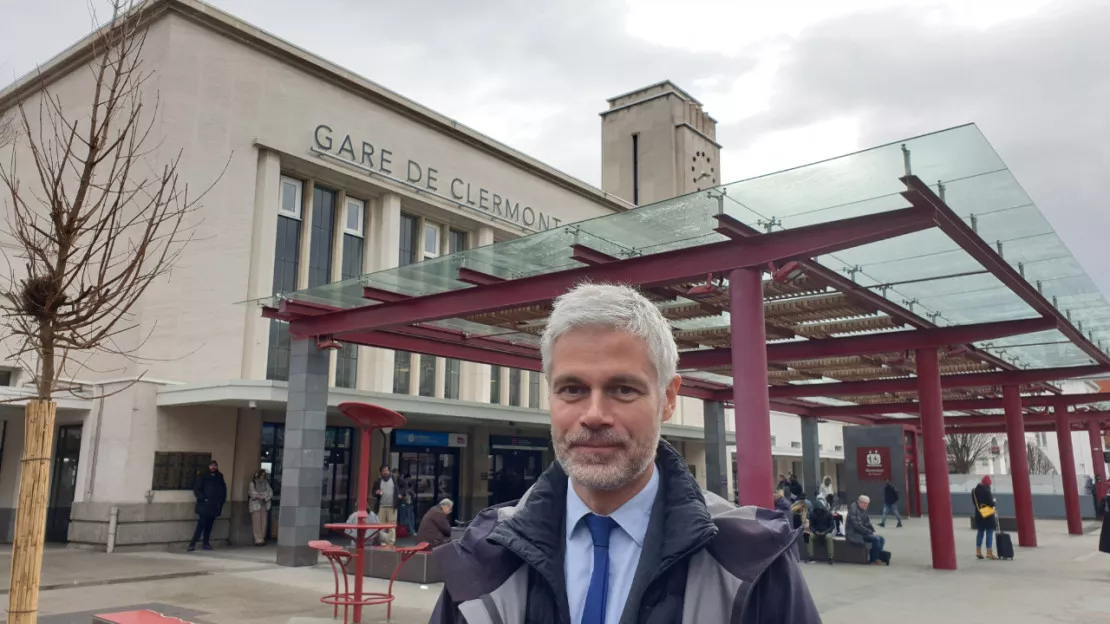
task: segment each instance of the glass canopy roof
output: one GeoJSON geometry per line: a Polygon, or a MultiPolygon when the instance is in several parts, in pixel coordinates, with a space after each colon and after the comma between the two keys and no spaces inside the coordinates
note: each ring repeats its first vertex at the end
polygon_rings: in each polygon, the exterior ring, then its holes
{"type": "MultiPolygon", "coordinates": [[[[1103,351],[1110,342],[1110,306],[976,126],[969,124],[800,167],[738,182],[488,246],[265,300],[269,306],[282,297],[343,308],[376,305],[362,296],[364,286],[415,296],[473,287],[456,279],[461,267],[509,280],[584,266],[570,257],[569,248],[576,243],[621,259],[727,240],[714,230],[720,212],[760,231],[776,231],[910,207],[902,181],[908,159],[913,174],[929,184],[957,215],[998,252],[1103,351]]],[[[1040,315],[942,231],[935,228],[815,258],[817,263],[940,326],[1032,318],[1040,315]]],[[[1094,362],[1057,329],[975,345],[1020,368],[1062,367],[1094,362]]],[[[512,333],[514,342],[535,343],[534,336],[453,318],[433,324],[482,336],[512,333]]],[[[703,327],[727,327],[727,314],[695,322],[703,327]]],[[[703,372],[702,379],[731,381],[726,377],[703,372]]]]}

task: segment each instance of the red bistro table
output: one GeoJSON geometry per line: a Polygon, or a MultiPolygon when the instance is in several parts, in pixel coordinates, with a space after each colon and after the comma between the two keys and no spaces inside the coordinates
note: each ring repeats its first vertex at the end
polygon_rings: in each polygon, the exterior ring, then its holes
{"type": "Polygon", "coordinates": [[[354,607],[353,622],[360,623],[362,606],[392,602],[392,596],[384,597],[380,594],[365,597],[362,591],[363,584],[366,532],[378,530],[394,530],[396,525],[377,524],[373,525],[366,524],[368,491],[370,486],[370,452],[373,430],[380,429],[403,427],[407,421],[401,414],[379,406],[355,402],[345,402],[338,405],[339,411],[357,424],[361,430],[361,447],[359,455],[359,472],[356,523],[352,524],[342,523],[324,525],[327,529],[356,531],[354,562],[355,573],[353,594],[350,598],[350,604],[354,607]]]}

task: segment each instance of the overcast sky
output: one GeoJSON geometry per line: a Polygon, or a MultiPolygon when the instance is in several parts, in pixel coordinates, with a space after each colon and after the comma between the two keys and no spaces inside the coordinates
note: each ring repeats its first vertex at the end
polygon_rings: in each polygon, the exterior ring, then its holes
{"type": "MultiPolygon", "coordinates": [[[[724,180],[735,180],[971,121],[978,124],[1094,278],[1109,292],[1110,206],[1110,0],[797,0],[779,5],[745,0],[564,0],[543,3],[508,0],[424,0],[405,2],[350,0],[305,0],[214,0],[214,5],[591,183],[600,183],[600,118],[606,98],[668,77],[700,99],[717,120],[724,180]]],[[[0,82],[8,82],[68,46],[91,28],[88,0],[0,0],[7,18],[0,25],[0,82]]]]}

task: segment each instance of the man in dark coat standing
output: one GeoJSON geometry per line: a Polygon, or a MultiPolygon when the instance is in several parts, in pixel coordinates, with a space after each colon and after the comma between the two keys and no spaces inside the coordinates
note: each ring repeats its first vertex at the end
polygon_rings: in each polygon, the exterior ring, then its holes
{"type": "Polygon", "coordinates": [[[197,477],[194,486],[194,492],[196,499],[195,513],[198,517],[196,528],[187,550],[194,551],[198,540],[203,537],[203,550],[212,550],[210,539],[213,526],[216,519],[221,515],[223,506],[227,497],[227,488],[224,476],[220,473],[217,461],[212,461],[209,465],[208,472],[197,477]]]}
{"type": "Polygon", "coordinates": [[[678,373],[678,352],[670,325],[651,301],[626,286],[584,283],[556,300],[541,341],[542,367],[549,381],[552,440],[556,458],[520,500],[483,510],[469,524],[462,536],[433,551],[444,585],[430,624],[490,623],[525,624],[820,624],[821,619],[799,569],[796,544],[801,536],[782,513],[755,507],[739,508],[700,487],[682,456],[661,437],[661,428],[674,414],[682,378],[678,373]]]}

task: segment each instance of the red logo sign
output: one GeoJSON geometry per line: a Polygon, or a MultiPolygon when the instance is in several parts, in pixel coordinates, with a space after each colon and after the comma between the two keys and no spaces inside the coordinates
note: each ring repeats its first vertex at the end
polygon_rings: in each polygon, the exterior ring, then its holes
{"type": "Polygon", "coordinates": [[[891,479],[890,447],[858,447],[857,452],[857,466],[858,478],[862,481],[885,481],[891,479]]]}

